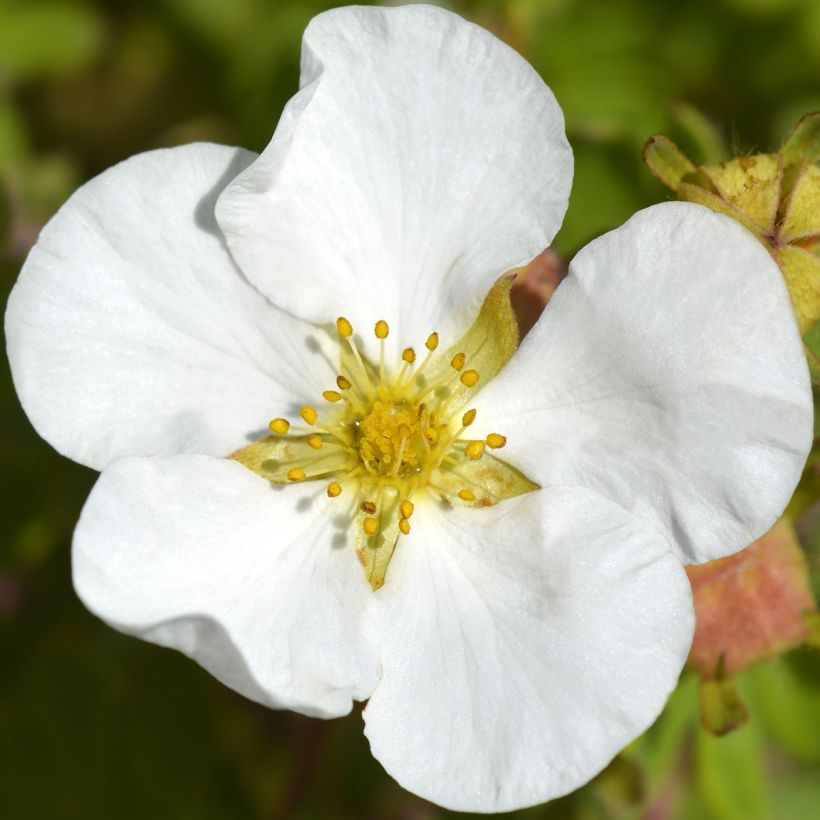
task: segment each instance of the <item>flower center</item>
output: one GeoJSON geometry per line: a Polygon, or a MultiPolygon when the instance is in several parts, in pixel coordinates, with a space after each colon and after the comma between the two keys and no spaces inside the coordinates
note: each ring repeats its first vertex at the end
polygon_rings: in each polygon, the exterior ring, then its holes
{"type": "Polygon", "coordinates": [[[326,407],[321,411],[309,404],[300,408],[301,423],[277,417],[268,424],[273,435],[234,454],[234,458],[274,483],[296,483],[308,480],[326,481],[326,495],[331,499],[349,499],[348,509],[359,557],[374,590],[381,586],[398,538],[411,534],[411,519],[420,500],[432,495],[454,506],[486,506],[536,488],[527,478],[490,453],[504,447],[507,438],[497,432],[475,440],[465,435],[476,418],[477,410],[463,408],[471,403],[482,376],[466,352],[456,349],[440,353],[438,333],[430,333],[425,343],[426,352],[419,363],[413,348],[404,348],[396,365],[390,368],[385,360],[385,343],[390,329],[383,319],[375,324],[374,333],[379,345],[379,363],[371,362],[359,351],[350,322],[342,316],[335,322],[340,346],[340,371],[334,388],[322,392],[326,407]]]}

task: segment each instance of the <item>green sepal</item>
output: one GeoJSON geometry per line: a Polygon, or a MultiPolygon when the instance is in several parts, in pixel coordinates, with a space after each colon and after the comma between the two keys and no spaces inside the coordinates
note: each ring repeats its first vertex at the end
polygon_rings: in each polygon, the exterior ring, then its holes
{"type": "Polygon", "coordinates": [[[307,466],[324,472],[343,469],[347,462],[347,456],[344,450],[336,449],[327,451],[315,450],[308,445],[306,436],[269,436],[234,453],[230,457],[267,480],[277,484],[293,483],[287,479],[287,472],[294,467],[300,467],[307,472],[307,466]]]}
{"type": "Polygon", "coordinates": [[[738,693],[734,680],[724,675],[724,658],[722,654],[714,678],[701,681],[699,689],[700,711],[700,720],[704,729],[715,736],[723,736],[741,727],[748,719],[748,712],[738,693]]]}
{"type": "Polygon", "coordinates": [[[500,501],[540,489],[539,485],[533,482],[518,470],[495,456],[486,452],[478,459],[465,461],[453,466],[443,466],[431,476],[430,487],[445,501],[454,506],[484,507],[494,505],[500,501]],[[459,490],[470,490],[476,498],[467,502],[458,496],[459,490]]]}
{"type": "Polygon", "coordinates": [[[784,165],[798,164],[804,161],[813,162],[820,160],[820,111],[805,114],[799,121],[781,149],[780,154],[784,165]]]}
{"type": "Polygon", "coordinates": [[[673,191],[677,191],[680,184],[685,176],[696,173],[697,170],[695,166],[678,147],[678,146],[667,137],[661,134],[656,134],[648,139],[643,149],[642,156],[645,163],[652,174],[673,191]]]}
{"type": "Polygon", "coordinates": [[[386,487],[383,492],[375,514],[371,516],[360,508],[357,510],[353,524],[356,535],[356,547],[358,557],[362,565],[367,579],[374,591],[383,585],[388,567],[400,535],[399,524],[401,518],[400,504],[403,499],[394,487],[386,487]],[[379,521],[379,532],[373,536],[367,536],[364,530],[364,520],[373,516],[379,521]]]}
{"type": "MultiPolygon", "coordinates": [[[[456,378],[456,386],[452,391],[452,397],[448,402],[448,411],[453,413],[472,399],[483,386],[496,376],[516,351],[519,341],[519,331],[510,296],[513,280],[503,279],[495,283],[486,296],[476,319],[461,339],[444,353],[419,381],[425,384],[434,384],[440,381],[450,381],[455,374],[449,363],[457,353],[465,353],[466,361],[463,370],[476,370],[481,375],[478,384],[471,388],[466,387],[456,378]]],[[[446,395],[447,388],[440,388],[442,395],[446,395]]]]}

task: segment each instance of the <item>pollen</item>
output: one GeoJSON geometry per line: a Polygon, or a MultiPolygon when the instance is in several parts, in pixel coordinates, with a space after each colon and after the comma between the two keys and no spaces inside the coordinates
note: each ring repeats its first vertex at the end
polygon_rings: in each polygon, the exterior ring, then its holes
{"type": "Polygon", "coordinates": [[[467,387],[474,387],[478,383],[480,376],[479,372],[473,369],[471,369],[463,372],[460,377],[461,383],[467,387]]]}
{"type": "Polygon", "coordinates": [[[482,457],[485,450],[485,441],[475,440],[477,441],[470,441],[465,448],[465,455],[471,460],[476,460],[482,457]]]}
{"type": "Polygon", "coordinates": [[[285,418],[276,418],[269,422],[269,429],[274,433],[278,435],[285,435],[289,432],[290,424],[285,418]]]}
{"type": "Polygon", "coordinates": [[[339,336],[346,339],[352,336],[353,330],[351,323],[344,317],[339,316],[336,321],[336,326],[339,336]]]}
{"type": "Polygon", "coordinates": [[[425,355],[418,365],[414,347],[395,344],[388,323],[381,318],[372,325],[379,357],[371,362],[357,344],[350,321],[341,315],[335,322],[340,350],[334,386],[321,394],[327,405],[299,407],[299,416],[308,428],[292,427],[286,418],[275,417],[268,425],[275,438],[266,440],[269,451],[251,467],[263,473],[270,468],[281,484],[315,479],[324,481],[326,497],[351,496],[345,514],[351,524],[350,535],[373,589],[382,585],[390,558],[400,536],[411,535],[411,517],[423,515],[424,505],[432,502],[467,505],[496,503],[518,479],[488,452],[503,447],[507,438],[493,431],[483,440],[465,440],[461,435],[476,421],[477,409],[463,409],[467,399],[463,387],[474,388],[479,384],[479,359],[473,348],[440,347],[439,333],[431,332],[424,341],[425,355]]]}
{"type": "Polygon", "coordinates": [[[300,415],[305,422],[309,425],[314,425],[318,418],[318,413],[314,407],[306,405],[300,408],[300,415]]]}

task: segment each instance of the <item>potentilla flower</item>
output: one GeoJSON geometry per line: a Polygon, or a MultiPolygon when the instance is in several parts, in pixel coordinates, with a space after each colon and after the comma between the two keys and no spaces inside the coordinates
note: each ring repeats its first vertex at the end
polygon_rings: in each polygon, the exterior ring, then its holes
{"type": "Polygon", "coordinates": [[[541,802],[578,788],[655,719],[675,684],[691,641],[694,617],[682,561],[704,561],[742,548],[770,527],[790,497],[811,443],[812,411],[807,370],[784,284],[771,257],[742,226],[695,204],[671,203],[650,208],[581,250],[544,314],[518,349],[506,285],[497,279],[550,244],[566,206],[572,167],[560,112],[550,91],[525,61],[485,31],[439,8],[340,8],[313,19],[304,37],[301,91],[288,104],[271,143],[259,157],[240,149],[198,144],[134,156],[83,186],[45,228],[15,286],[5,318],[9,355],[20,400],[38,431],[67,457],[103,471],[77,525],[73,547],[73,582],[87,607],[118,629],[185,652],[230,687],[263,704],[322,717],[345,715],[361,699],[372,752],[403,786],[449,808],[496,812],[541,802]]]}

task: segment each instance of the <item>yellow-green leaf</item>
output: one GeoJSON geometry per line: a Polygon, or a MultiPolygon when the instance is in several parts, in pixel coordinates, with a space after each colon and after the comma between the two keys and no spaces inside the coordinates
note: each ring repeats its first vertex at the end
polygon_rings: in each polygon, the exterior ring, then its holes
{"type": "Polygon", "coordinates": [[[785,242],[790,242],[810,236],[820,234],[820,167],[812,164],[804,167],[794,183],[788,202],[779,232],[780,239],[785,242]]]}
{"type": "Polygon", "coordinates": [[[428,384],[449,381],[453,373],[450,362],[457,353],[465,353],[464,370],[476,370],[479,374],[479,382],[473,387],[467,387],[458,382],[448,403],[448,408],[452,413],[471,400],[473,396],[497,374],[509,360],[517,348],[519,340],[518,326],[510,299],[511,279],[501,279],[490,289],[474,322],[461,339],[441,356],[420,380],[428,384]]]}
{"type": "Polygon", "coordinates": [[[699,687],[701,724],[706,731],[716,736],[723,736],[743,725],[748,719],[748,712],[740,698],[733,680],[719,678],[702,681],[699,687]]]}
{"type": "Polygon", "coordinates": [[[745,214],[734,207],[727,201],[717,194],[693,183],[682,182],[678,188],[677,192],[679,199],[702,205],[732,218],[759,236],[761,230],[745,214]]]}
{"type": "Polygon", "coordinates": [[[784,245],[776,251],[775,257],[782,270],[793,304],[801,334],[808,332],[820,318],[820,259],[805,249],[794,245],[784,245]]]}
{"type": "Polygon", "coordinates": [[[813,112],[803,116],[799,121],[781,149],[780,154],[784,165],[789,165],[805,161],[814,162],[820,159],[820,112],[813,112]]]}
{"type": "Polygon", "coordinates": [[[388,487],[384,490],[374,515],[359,507],[352,523],[356,534],[357,554],[362,565],[367,579],[374,591],[383,586],[388,567],[400,535],[399,525],[401,518],[400,506],[402,499],[395,488],[388,487]],[[367,535],[364,528],[365,520],[375,516],[379,527],[378,532],[372,536],[367,535]]]}
{"type": "Polygon", "coordinates": [[[773,230],[779,202],[782,173],[782,165],[778,154],[758,154],[734,159],[720,165],[702,166],[701,170],[705,173],[723,198],[737,210],[745,215],[746,219],[760,230],[767,232],[773,230]]]}
{"type": "Polygon", "coordinates": [[[444,500],[456,506],[483,507],[493,505],[499,501],[537,490],[539,486],[516,469],[500,459],[486,452],[478,459],[465,461],[453,466],[445,465],[434,473],[431,479],[431,487],[444,500]],[[473,498],[461,498],[458,493],[465,490],[472,494],[473,498]]]}
{"type": "Polygon", "coordinates": [[[308,472],[307,479],[314,477],[315,472],[323,473],[327,471],[344,469],[348,455],[343,450],[336,448],[318,451],[309,446],[306,436],[269,436],[232,454],[231,458],[236,460],[252,471],[274,483],[292,483],[288,478],[288,472],[294,468],[302,468],[308,472]],[[310,464],[310,472],[306,470],[310,464]]]}
{"type": "Polygon", "coordinates": [[[649,138],[644,147],[642,156],[645,163],[651,172],[663,183],[676,192],[684,176],[696,173],[696,167],[670,139],[660,133],[649,138]]]}

